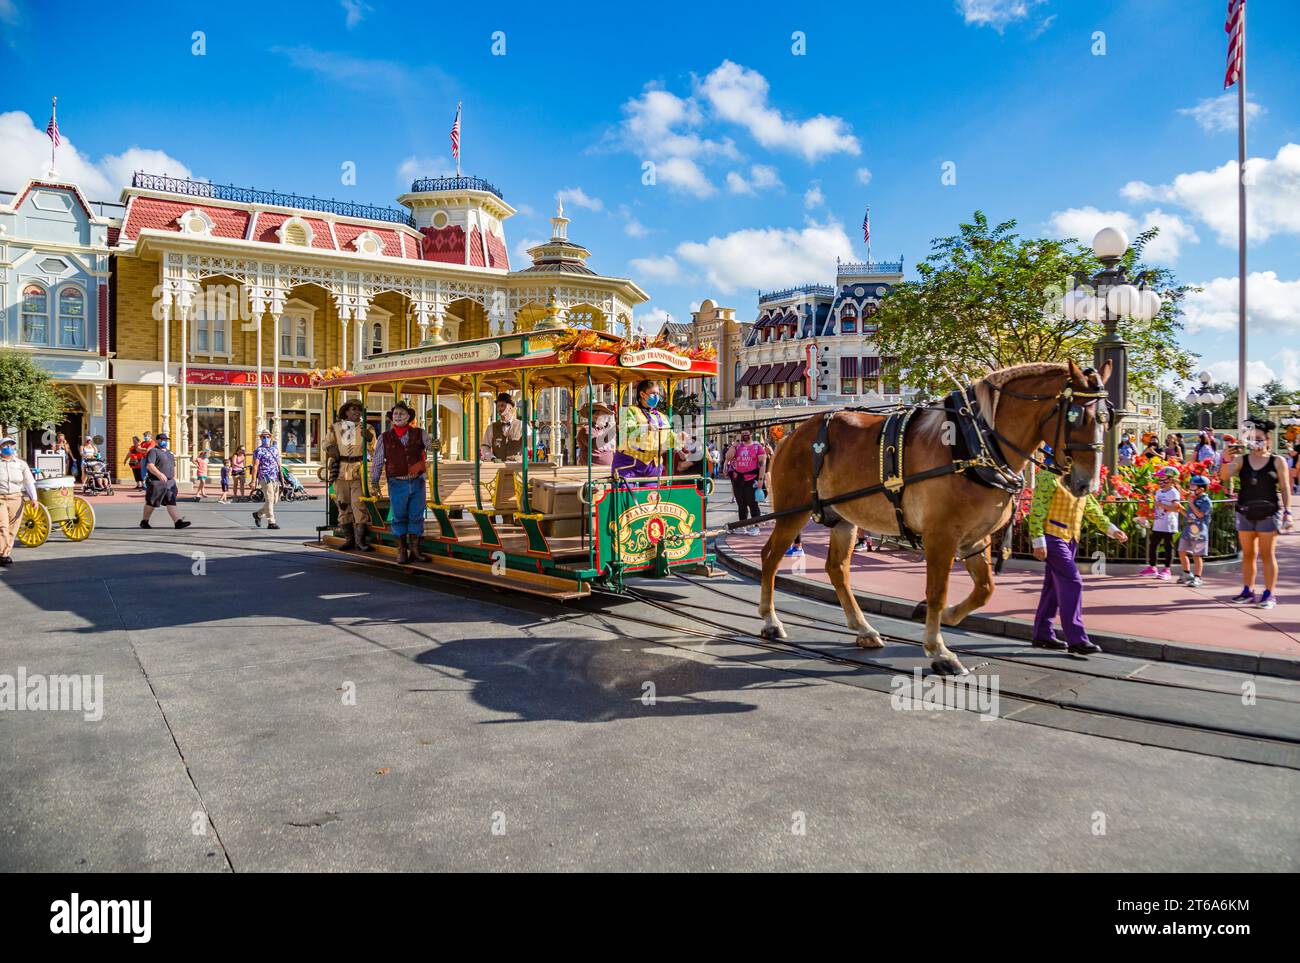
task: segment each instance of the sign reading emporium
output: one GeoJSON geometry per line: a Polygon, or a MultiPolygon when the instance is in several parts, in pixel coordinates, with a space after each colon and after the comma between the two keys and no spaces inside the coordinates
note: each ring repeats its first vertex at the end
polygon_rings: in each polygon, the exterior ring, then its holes
{"type": "Polygon", "coordinates": [[[455,364],[460,365],[500,359],[501,347],[498,342],[472,345],[431,348],[368,357],[357,364],[356,374],[370,374],[427,367],[435,367],[455,364]]]}
{"type": "Polygon", "coordinates": [[[688,358],[660,348],[649,348],[641,350],[623,352],[619,357],[619,364],[625,367],[640,367],[650,364],[661,364],[679,370],[690,370],[691,363],[688,358]]]}

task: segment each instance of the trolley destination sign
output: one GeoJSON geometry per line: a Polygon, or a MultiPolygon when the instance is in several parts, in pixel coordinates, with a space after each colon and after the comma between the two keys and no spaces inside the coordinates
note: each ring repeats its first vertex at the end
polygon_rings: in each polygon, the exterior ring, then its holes
{"type": "Polygon", "coordinates": [[[365,375],[428,367],[469,364],[500,359],[502,353],[501,344],[497,342],[485,342],[474,344],[427,348],[414,351],[377,355],[360,361],[357,365],[357,373],[365,375]]]}
{"type": "Polygon", "coordinates": [[[685,371],[690,369],[691,363],[689,358],[661,348],[645,348],[647,349],[623,351],[619,356],[619,364],[624,367],[641,367],[653,364],[661,364],[674,369],[685,371]]]}

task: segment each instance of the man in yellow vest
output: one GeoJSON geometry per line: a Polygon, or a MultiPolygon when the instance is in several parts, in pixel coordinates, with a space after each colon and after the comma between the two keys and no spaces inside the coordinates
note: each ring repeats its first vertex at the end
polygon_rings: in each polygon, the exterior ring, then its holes
{"type": "MultiPolygon", "coordinates": [[[[1041,470],[1037,475],[1028,520],[1034,558],[1045,563],[1044,580],[1032,631],[1032,646],[1055,650],[1067,650],[1074,654],[1093,654],[1102,650],[1089,639],[1083,625],[1081,604],[1082,580],[1074,557],[1084,518],[1114,539],[1124,543],[1128,537],[1109,520],[1092,494],[1076,497],[1060,484],[1056,474],[1041,470]],[[1052,622],[1059,610],[1065,642],[1055,638],[1052,622]]],[[[1052,451],[1046,448],[1049,465],[1052,451]]]]}

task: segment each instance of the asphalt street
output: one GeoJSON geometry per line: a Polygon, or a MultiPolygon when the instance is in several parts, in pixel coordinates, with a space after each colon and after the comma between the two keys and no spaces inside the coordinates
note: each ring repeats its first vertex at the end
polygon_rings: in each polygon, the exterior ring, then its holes
{"type": "MultiPolygon", "coordinates": [[[[103,676],[102,719],[71,711],[0,711],[0,870],[196,871],[321,870],[1295,870],[1300,867],[1300,771],[1160,748],[959,711],[898,711],[887,694],[775,652],[703,640],[582,611],[373,570],[303,546],[324,514],[319,501],[281,506],[281,531],[254,530],[248,505],[182,505],[194,527],[178,533],[160,517],[152,531],[139,530],[137,506],[101,506],[95,535],[76,545],[56,534],[0,574],[0,674],[103,676]]],[[[1275,712],[1300,711],[1295,692],[1277,681],[1275,712]]],[[[725,599],[713,594],[714,618],[728,619],[725,599]]]]}

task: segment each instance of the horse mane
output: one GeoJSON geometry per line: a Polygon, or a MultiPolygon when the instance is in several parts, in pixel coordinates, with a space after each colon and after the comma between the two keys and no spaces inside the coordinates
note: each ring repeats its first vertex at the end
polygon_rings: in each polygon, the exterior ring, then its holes
{"type": "Polygon", "coordinates": [[[996,414],[1000,393],[992,389],[1004,387],[1012,381],[1023,378],[1040,377],[1051,375],[1060,375],[1068,373],[1068,365],[1060,362],[1031,362],[993,371],[976,382],[973,387],[976,401],[987,423],[991,428],[995,426],[996,414]]]}

